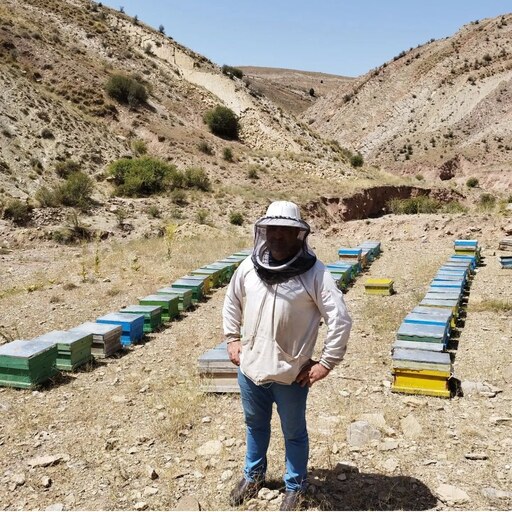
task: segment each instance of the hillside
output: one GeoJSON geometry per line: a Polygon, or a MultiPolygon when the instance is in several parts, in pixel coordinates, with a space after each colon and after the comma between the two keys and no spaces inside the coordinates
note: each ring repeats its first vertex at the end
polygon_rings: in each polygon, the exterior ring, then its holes
{"type": "Polygon", "coordinates": [[[315,101],[341,86],[350,83],[353,79],[325,73],[313,72],[275,68],[270,68],[251,66],[237,66],[243,71],[246,83],[250,84],[251,88],[261,93],[283,109],[292,113],[298,115],[311,106],[315,101]]]}
{"type": "Polygon", "coordinates": [[[423,175],[429,182],[452,178],[455,183],[463,184],[469,176],[477,176],[483,188],[504,189],[511,184],[512,141],[512,17],[508,14],[497,18],[476,21],[463,27],[452,37],[427,43],[403,52],[390,61],[321,98],[302,115],[304,121],[324,136],[338,141],[341,145],[362,153],[366,159],[387,169],[411,175],[423,175]]]}

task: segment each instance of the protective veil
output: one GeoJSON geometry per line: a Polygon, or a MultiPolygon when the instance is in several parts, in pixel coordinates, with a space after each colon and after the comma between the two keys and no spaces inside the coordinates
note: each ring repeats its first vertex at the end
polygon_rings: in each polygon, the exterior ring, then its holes
{"type": "Polygon", "coordinates": [[[310,226],[301,219],[299,208],[293,203],[285,201],[275,201],[269,207],[265,216],[258,220],[255,225],[255,236],[252,260],[259,277],[268,284],[275,284],[284,282],[293,277],[306,272],[313,267],[316,261],[316,256],[307,243],[307,238],[310,232],[310,226]],[[285,261],[276,262],[270,253],[267,242],[267,230],[268,226],[277,226],[293,228],[298,228],[297,242],[297,252],[285,261]]]}

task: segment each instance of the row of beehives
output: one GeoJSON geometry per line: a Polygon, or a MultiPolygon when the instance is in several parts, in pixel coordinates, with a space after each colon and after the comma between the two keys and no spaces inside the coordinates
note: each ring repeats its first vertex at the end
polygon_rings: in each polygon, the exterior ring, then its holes
{"type": "Polygon", "coordinates": [[[449,384],[452,373],[452,355],[448,350],[450,341],[453,340],[455,328],[461,323],[461,319],[465,313],[465,307],[473,274],[481,259],[481,252],[477,240],[455,240],[454,245],[455,253],[439,270],[433,279],[423,300],[405,318],[397,332],[397,337],[392,349],[392,366],[393,380],[392,391],[443,397],[450,397],[452,393],[449,384]]]}
{"type": "MultiPolygon", "coordinates": [[[[237,380],[237,367],[230,361],[227,351],[226,341],[224,341],[202,354],[198,360],[198,370],[201,377],[203,390],[209,392],[240,392],[237,380]]],[[[327,264],[326,268],[331,274],[341,290],[346,290],[361,272],[370,265],[372,261],[381,254],[381,246],[380,242],[367,241],[355,248],[340,248],[338,252],[339,259],[336,263],[327,264]]]]}
{"type": "Polygon", "coordinates": [[[159,289],[155,294],[140,299],[138,305],[131,305],[120,310],[97,318],[95,322],[86,322],[67,331],[52,331],[30,340],[15,340],[0,346],[0,386],[23,388],[31,388],[47,381],[61,371],[73,371],[91,361],[93,357],[100,358],[111,357],[123,348],[142,341],[145,334],[156,331],[203,298],[210,288],[221,286],[228,282],[237,266],[251,251],[241,251],[218,261],[195,270],[172,283],[170,286],[159,289]]]}

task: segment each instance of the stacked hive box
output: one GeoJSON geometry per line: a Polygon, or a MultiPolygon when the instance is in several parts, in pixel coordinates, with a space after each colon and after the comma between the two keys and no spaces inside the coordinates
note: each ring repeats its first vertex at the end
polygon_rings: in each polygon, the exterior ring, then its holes
{"type": "Polygon", "coordinates": [[[501,268],[505,269],[509,269],[512,268],[512,257],[508,256],[500,256],[499,259],[499,261],[501,268]]]}
{"type": "Polygon", "coordinates": [[[158,306],[142,305],[131,305],[124,308],[119,311],[119,313],[124,314],[132,314],[143,315],[144,319],[143,328],[143,333],[149,333],[153,332],[157,330],[161,327],[162,323],[162,309],[158,306]]]}
{"type": "Polygon", "coordinates": [[[34,340],[15,340],[0,347],[0,385],[19,388],[32,388],[47,381],[57,373],[56,362],[58,350],[56,344],[50,341],[34,340]]]}
{"type": "Polygon", "coordinates": [[[198,370],[202,383],[202,389],[207,392],[239,392],[239,388],[237,378],[237,367],[230,361],[227,351],[227,343],[224,341],[212,349],[207,351],[200,356],[198,360],[198,370]]]}
{"type": "Polygon", "coordinates": [[[384,278],[368,278],[365,283],[365,289],[366,293],[374,295],[392,295],[394,292],[393,286],[394,282],[392,279],[384,278]]]}
{"type": "Polygon", "coordinates": [[[70,332],[78,332],[92,335],[92,344],[91,353],[97,358],[108,357],[122,349],[121,337],[122,333],[122,329],[120,325],[116,325],[93,322],[86,322],[70,330],[70,332]]]}
{"type": "Polygon", "coordinates": [[[170,322],[171,320],[179,315],[179,304],[180,298],[178,294],[157,293],[157,294],[147,296],[139,300],[139,305],[156,306],[161,307],[161,317],[163,322],[170,322]]]}
{"type": "Polygon", "coordinates": [[[499,250],[510,251],[512,250],[512,238],[505,238],[500,241],[498,247],[499,250]]]}
{"type": "Polygon", "coordinates": [[[92,335],[81,332],[59,331],[52,331],[35,338],[35,341],[51,342],[57,346],[56,368],[60,370],[74,371],[77,368],[91,361],[92,335]]]}
{"type": "Polygon", "coordinates": [[[462,244],[457,240],[454,247],[459,251],[442,266],[432,281],[424,298],[416,308],[406,316],[397,333],[397,338],[393,346],[393,379],[392,391],[398,392],[445,397],[450,397],[449,381],[452,371],[450,354],[446,352],[452,329],[456,326],[458,316],[464,307],[471,277],[480,257],[480,253],[477,242],[472,240],[470,244],[462,244]],[[466,254],[470,247],[474,254],[466,254]]]}
{"type": "Polygon", "coordinates": [[[117,325],[121,326],[122,331],[121,338],[121,342],[123,346],[128,346],[132,344],[140,342],[142,340],[144,333],[144,314],[113,313],[109,313],[109,314],[99,317],[96,321],[103,324],[117,325]]]}

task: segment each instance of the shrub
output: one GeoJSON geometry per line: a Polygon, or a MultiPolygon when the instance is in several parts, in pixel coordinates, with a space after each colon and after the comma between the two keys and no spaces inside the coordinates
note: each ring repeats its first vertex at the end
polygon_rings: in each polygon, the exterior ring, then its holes
{"type": "Polygon", "coordinates": [[[420,181],[424,180],[424,176],[421,174],[416,174],[415,178],[419,181],[420,181]]]}
{"type": "Polygon", "coordinates": [[[54,135],[52,131],[47,128],[43,128],[41,132],[41,137],[44,139],[53,139],[54,137],[54,135]]]}
{"type": "Polygon", "coordinates": [[[441,211],[445,213],[465,213],[467,212],[467,208],[459,202],[454,200],[447,203],[443,205],[441,211]]]}
{"type": "Polygon", "coordinates": [[[131,107],[135,107],[147,100],[148,94],[144,85],[140,83],[135,79],[124,75],[117,74],[111,76],[105,87],[108,95],[121,103],[127,104],[131,107]]]}
{"type": "Polygon", "coordinates": [[[200,141],[197,146],[200,151],[205,154],[209,155],[213,155],[214,153],[213,148],[205,141],[200,141]]]}
{"type": "Polygon", "coordinates": [[[202,168],[191,167],[186,169],[184,174],[185,178],[185,186],[188,188],[195,188],[204,191],[210,191],[211,187],[210,181],[206,173],[202,168]]]}
{"type": "Polygon", "coordinates": [[[187,201],[186,194],[183,190],[179,189],[176,189],[171,192],[171,201],[175,204],[181,206],[187,205],[187,201]]]}
{"type": "Polygon", "coordinates": [[[92,201],[90,197],[94,189],[93,180],[87,175],[79,171],[70,175],[63,184],[57,187],[54,192],[56,201],[61,205],[77,207],[85,211],[90,206],[92,201]]]}
{"type": "Polygon", "coordinates": [[[145,141],[140,139],[136,139],[131,142],[131,148],[134,155],[139,156],[145,155],[147,152],[147,146],[145,141]]]}
{"type": "Polygon", "coordinates": [[[149,216],[153,218],[160,218],[161,214],[159,209],[158,206],[154,205],[150,205],[147,209],[146,211],[148,215],[149,216]]]}
{"type": "Polygon", "coordinates": [[[4,210],[3,215],[4,218],[12,220],[13,223],[17,225],[26,225],[31,219],[33,207],[25,202],[18,199],[11,199],[7,204],[4,210]]]}
{"type": "Polygon", "coordinates": [[[242,79],[244,75],[242,70],[238,68],[226,65],[223,65],[221,69],[222,69],[222,73],[230,77],[231,78],[235,77],[239,79],[242,79]]]}
{"type": "Polygon", "coordinates": [[[231,224],[239,226],[243,225],[244,221],[244,219],[243,215],[239,212],[232,212],[229,219],[231,224]]]}
{"type": "Polygon", "coordinates": [[[162,192],[172,186],[182,186],[183,176],[179,173],[174,165],[170,165],[160,160],[149,157],[142,157],[135,159],[121,159],[111,163],[108,167],[108,172],[113,178],[117,194],[127,196],[147,196],[153,194],[162,192]],[[181,184],[176,185],[176,181],[181,184]]]}
{"type": "Polygon", "coordinates": [[[55,171],[58,176],[62,178],[67,178],[71,174],[80,171],[80,164],[70,159],[63,162],[58,162],[55,167],[55,171]]]}
{"type": "Polygon", "coordinates": [[[204,116],[204,120],[212,133],[220,137],[234,140],[238,139],[239,125],[238,117],[237,117],[232,110],[226,107],[218,105],[217,107],[207,112],[204,116]]]}
{"type": "Polygon", "coordinates": [[[233,153],[231,149],[232,148],[227,147],[223,149],[223,157],[225,161],[229,162],[233,162],[233,153]]]}
{"type": "Polygon", "coordinates": [[[363,166],[364,162],[364,160],[361,154],[357,153],[359,154],[353,155],[350,159],[350,163],[354,168],[361,167],[363,166]]]}
{"type": "Polygon", "coordinates": [[[165,34],[165,27],[161,24],[158,29],[159,33],[164,34],[165,34]]]}
{"type": "Polygon", "coordinates": [[[255,165],[257,166],[251,166],[248,171],[247,173],[247,177],[250,179],[255,179],[253,180],[259,179],[259,175],[258,172],[259,166],[255,165]]]}
{"type": "Polygon", "coordinates": [[[314,88],[310,88],[309,90],[309,94],[311,97],[315,97],[315,92],[314,88]]]}
{"type": "Polygon", "coordinates": [[[406,199],[402,199],[394,198],[387,202],[387,207],[391,213],[398,214],[408,214],[431,213],[435,213],[439,211],[442,205],[437,201],[426,196],[419,196],[406,199]]]}
{"type": "Polygon", "coordinates": [[[58,200],[54,191],[49,189],[46,187],[42,187],[35,193],[35,199],[37,200],[41,207],[55,207],[59,205],[58,200]]]}
{"type": "Polygon", "coordinates": [[[467,180],[466,185],[469,188],[474,188],[478,186],[479,185],[479,181],[478,179],[474,177],[471,177],[467,180]]]}
{"type": "Polygon", "coordinates": [[[199,209],[196,214],[196,216],[198,223],[203,224],[205,224],[208,216],[208,211],[204,209],[199,209]]]}
{"type": "Polygon", "coordinates": [[[495,206],[496,202],[496,198],[491,194],[487,193],[482,193],[479,199],[479,207],[485,210],[492,210],[495,206]]]}

